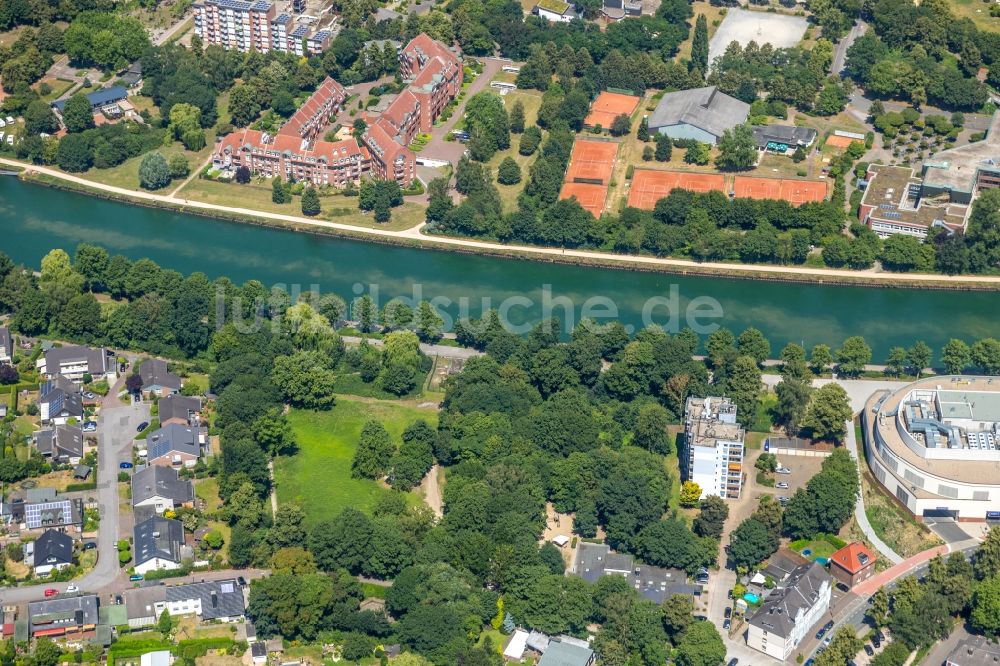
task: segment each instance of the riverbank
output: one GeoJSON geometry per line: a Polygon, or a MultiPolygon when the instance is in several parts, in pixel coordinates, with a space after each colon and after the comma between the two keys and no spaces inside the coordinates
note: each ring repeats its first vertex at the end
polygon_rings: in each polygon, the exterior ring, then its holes
{"type": "Polygon", "coordinates": [[[623,255],[594,251],[516,245],[424,234],[422,224],[401,231],[355,226],[348,224],[188,200],[171,195],[162,195],[97,183],[53,169],[29,165],[1,157],[0,164],[23,169],[20,178],[29,182],[136,205],[166,209],[177,212],[244,223],[412,248],[425,248],[470,254],[632,271],[790,283],[945,290],[991,291],[1000,289],[1000,276],[951,276],[917,273],[896,273],[789,266],[754,265],[694,261],[647,256],[623,255]]]}

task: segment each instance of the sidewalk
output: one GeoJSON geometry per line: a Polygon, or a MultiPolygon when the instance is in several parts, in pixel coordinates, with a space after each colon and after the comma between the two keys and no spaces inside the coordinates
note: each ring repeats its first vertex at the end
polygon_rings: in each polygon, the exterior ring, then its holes
{"type": "Polygon", "coordinates": [[[881,587],[893,581],[910,573],[937,555],[945,556],[950,552],[947,544],[932,549],[927,550],[907,559],[855,586],[852,591],[863,598],[867,598],[881,587]]]}
{"type": "MultiPolygon", "coordinates": [[[[855,508],[855,518],[861,530],[880,554],[896,565],[903,563],[903,558],[879,538],[872,527],[865,512],[863,493],[860,489],[855,508]]],[[[847,428],[846,447],[854,459],[858,469],[859,479],[863,471],[861,466],[867,463],[859,455],[858,443],[856,439],[853,421],[847,421],[847,428]]]]}

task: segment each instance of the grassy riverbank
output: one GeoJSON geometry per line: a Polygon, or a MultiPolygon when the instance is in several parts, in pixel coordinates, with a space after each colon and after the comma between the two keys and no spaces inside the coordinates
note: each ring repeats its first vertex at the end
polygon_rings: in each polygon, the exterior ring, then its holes
{"type": "MultiPolygon", "coordinates": [[[[414,248],[436,249],[469,254],[631,271],[805,284],[824,284],[845,286],[977,291],[1000,291],[1000,279],[993,277],[967,277],[960,279],[944,276],[923,276],[919,279],[885,273],[869,273],[845,270],[825,270],[821,273],[784,267],[733,265],[709,265],[683,260],[658,260],[653,258],[618,255],[612,257],[586,251],[508,247],[462,238],[459,244],[453,239],[422,235],[418,237],[394,234],[392,229],[381,226],[367,231],[361,227],[356,230],[345,228],[351,223],[335,220],[344,227],[324,226],[273,217],[263,211],[259,214],[203,208],[165,199],[135,196],[69,180],[58,175],[37,172],[26,166],[21,178],[28,182],[126,203],[212,218],[315,234],[414,248]]],[[[282,213],[287,216],[294,216],[294,211],[282,213]]]]}

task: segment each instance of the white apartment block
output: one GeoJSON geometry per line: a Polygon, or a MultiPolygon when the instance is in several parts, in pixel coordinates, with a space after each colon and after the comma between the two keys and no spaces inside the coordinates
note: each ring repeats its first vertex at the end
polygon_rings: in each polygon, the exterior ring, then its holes
{"type": "Polygon", "coordinates": [[[737,421],[737,406],[727,398],[713,397],[698,398],[689,397],[686,406],[685,433],[685,455],[681,458],[685,480],[690,480],[698,484],[701,489],[701,499],[712,494],[726,499],[736,499],[740,497],[743,481],[744,430],[737,421]]]}
{"type": "Polygon", "coordinates": [[[253,48],[261,52],[270,51],[274,43],[271,32],[272,20],[276,18],[275,5],[265,0],[205,0],[194,5],[195,15],[195,31],[206,45],[211,44],[219,45],[227,49],[237,49],[246,53],[253,48]]]}

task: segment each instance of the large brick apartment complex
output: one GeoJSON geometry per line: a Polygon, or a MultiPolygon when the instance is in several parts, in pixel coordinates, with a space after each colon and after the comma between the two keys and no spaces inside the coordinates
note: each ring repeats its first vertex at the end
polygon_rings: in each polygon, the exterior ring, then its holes
{"type": "Polygon", "coordinates": [[[251,129],[240,130],[225,137],[217,146],[213,164],[218,168],[231,170],[245,165],[254,174],[342,187],[355,183],[367,172],[379,179],[394,179],[406,188],[415,179],[416,157],[407,147],[420,131],[429,132],[443,109],[460,91],[462,79],[462,66],[459,57],[449,48],[422,33],[400,50],[401,71],[409,86],[380,114],[363,116],[368,125],[360,144],[353,139],[331,142],[320,138],[327,126],[344,104],[347,94],[343,86],[328,77],[275,135],[251,129]]]}

